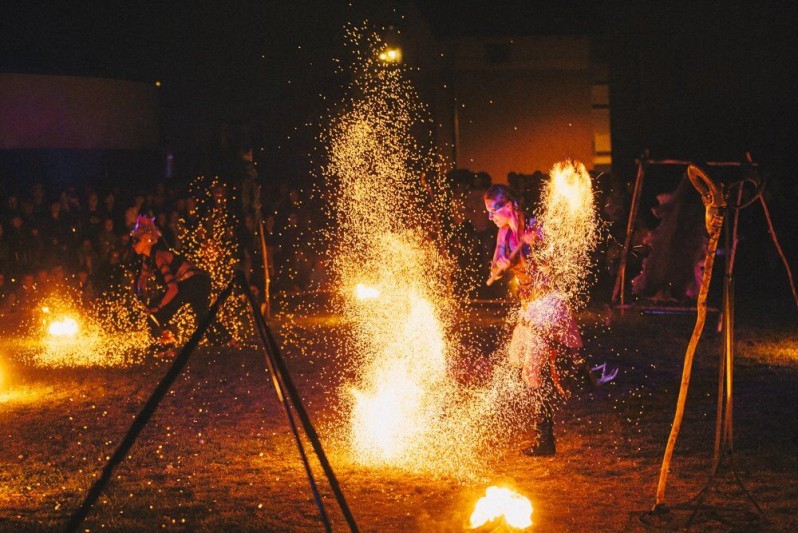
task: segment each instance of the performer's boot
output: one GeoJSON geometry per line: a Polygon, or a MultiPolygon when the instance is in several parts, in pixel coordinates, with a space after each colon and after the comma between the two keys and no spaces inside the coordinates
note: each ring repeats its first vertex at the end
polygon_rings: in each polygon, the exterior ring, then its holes
{"type": "Polygon", "coordinates": [[[593,372],[590,366],[585,359],[581,359],[578,365],[578,373],[582,379],[580,380],[586,388],[595,389],[598,385],[598,378],[593,372]]]}
{"type": "Polygon", "coordinates": [[[536,440],[530,447],[520,450],[524,455],[531,456],[552,456],[556,454],[556,448],[555,439],[553,431],[553,417],[547,416],[539,421],[536,425],[535,429],[536,435],[536,440]]]}

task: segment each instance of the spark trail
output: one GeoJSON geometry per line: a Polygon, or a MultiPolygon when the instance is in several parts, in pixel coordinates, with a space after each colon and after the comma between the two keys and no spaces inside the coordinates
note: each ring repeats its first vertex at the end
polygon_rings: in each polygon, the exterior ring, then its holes
{"type": "Polygon", "coordinates": [[[325,170],[337,223],[333,265],[344,297],[343,312],[353,325],[352,342],[355,347],[356,379],[343,387],[348,411],[347,438],[354,459],[361,464],[465,476],[476,469],[476,442],[462,437],[467,416],[460,401],[462,394],[449,375],[453,347],[452,332],[458,309],[447,280],[455,265],[435,237],[441,215],[422,179],[440,173],[437,159],[417,141],[419,134],[431,138],[426,110],[402,67],[385,67],[378,59],[382,44],[375,36],[353,29],[348,33],[357,55],[349,98],[332,122],[325,143],[328,148],[328,164],[325,170]],[[369,287],[373,298],[357,298],[358,288],[369,287]]]}

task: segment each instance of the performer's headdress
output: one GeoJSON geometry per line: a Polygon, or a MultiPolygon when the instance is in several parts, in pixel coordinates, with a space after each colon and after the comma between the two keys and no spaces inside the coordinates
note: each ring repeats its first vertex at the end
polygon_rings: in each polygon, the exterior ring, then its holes
{"type": "Polygon", "coordinates": [[[485,200],[489,200],[497,204],[504,205],[511,202],[516,209],[521,209],[519,199],[515,192],[507,186],[500,184],[494,184],[484,193],[483,197],[485,200]]]}
{"type": "Polygon", "coordinates": [[[154,219],[151,219],[144,215],[139,215],[137,218],[136,223],[130,234],[132,238],[142,239],[148,237],[153,242],[157,241],[161,236],[161,234],[154,222],[154,219]]]}

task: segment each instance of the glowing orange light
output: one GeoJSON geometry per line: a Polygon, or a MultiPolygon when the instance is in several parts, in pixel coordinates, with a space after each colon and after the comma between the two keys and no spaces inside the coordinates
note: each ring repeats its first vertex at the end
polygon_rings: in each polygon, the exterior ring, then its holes
{"type": "Polygon", "coordinates": [[[400,48],[387,48],[377,56],[380,60],[386,63],[400,63],[402,60],[402,52],[400,48]]]}
{"type": "Polygon", "coordinates": [[[78,325],[76,321],[70,317],[66,317],[62,320],[56,320],[51,323],[48,329],[48,334],[55,336],[75,336],[78,330],[78,325]]]}
{"type": "Polygon", "coordinates": [[[551,172],[551,194],[550,201],[555,202],[564,202],[572,212],[577,212],[584,208],[592,202],[593,193],[591,180],[589,175],[582,164],[573,165],[568,163],[558,162],[553,168],[551,172]]]}
{"type": "Polygon", "coordinates": [[[362,284],[358,284],[355,289],[355,293],[356,297],[360,300],[375,299],[380,296],[380,292],[378,289],[362,284]]]}
{"type": "Polygon", "coordinates": [[[503,487],[492,486],[486,489],[486,495],[478,500],[470,519],[470,528],[477,528],[489,522],[503,517],[508,526],[518,529],[526,529],[532,525],[532,518],[533,508],[529,499],[518,493],[503,487]]]}

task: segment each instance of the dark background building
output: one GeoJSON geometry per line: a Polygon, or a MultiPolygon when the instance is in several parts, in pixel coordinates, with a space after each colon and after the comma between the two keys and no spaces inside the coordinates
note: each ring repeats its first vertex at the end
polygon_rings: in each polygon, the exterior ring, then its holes
{"type": "MultiPolygon", "coordinates": [[[[167,153],[173,155],[175,173],[190,173],[206,169],[238,145],[262,148],[263,170],[287,179],[303,176],[319,120],[347,80],[335,60],[343,57],[344,24],[368,19],[376,26],[415,34],[404,47],[407,62],[442,74],[421,80],[427,92],[446,81],[446,56],[436,62],[433,55],[455,44],[482,42],[488,60],[503,61],[501,40],[516,37],[531,43],[522,54],[534,56],[534,39],[557,36],[588,44],[590,65],[604,65],[606,79],[591,73],[592,81],[607,82],[613,170],[622,176],[632,175],[634,158],[648,147],[654,156],[705,159],[739,159],[747,149],[787,188],[795,165],[796,141],[793,124],[798,117],[798,105],[792,92],[798,40],[791,26],[795,9],[787,2],[716,3],[592,2],[465,2],[452,0],[428,2],[300,2],[250,1],[224,2],[138,4],[127,2],[16,3],[4,7],[0,68],[3,73],[91,77],[140,82],[157,94],[158,123],[157,146],[148,148],[160,162],[147,171],[165,173],[167,153]]],[[[527,82],[504,72],[484,88],[488,101],[491,89],[527,82]]],[[[30,164],[5,153],[2,172],[6,179],[17,170],[9,163],[30,164]]],[[[7,142],[3,151],[25,148],[7,142]]],[[[447,102],[445,94],[437,105],[439,114],[447,102]]]]}

